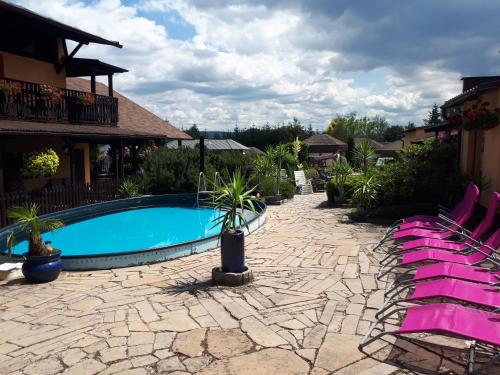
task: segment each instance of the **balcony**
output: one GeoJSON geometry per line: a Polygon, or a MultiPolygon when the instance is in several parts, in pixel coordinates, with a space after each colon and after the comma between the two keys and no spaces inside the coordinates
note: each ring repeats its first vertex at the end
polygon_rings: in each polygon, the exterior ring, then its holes
{"type": "Polygon", "coordinates": [[[118,118],[118,99],[113,97],[94,94],[87,92],[66,89],[48,85],[10,79],[0,79],[0,120],[11,120],[56,123],[67,123],[84,125],[117,126],[118,118]]]}

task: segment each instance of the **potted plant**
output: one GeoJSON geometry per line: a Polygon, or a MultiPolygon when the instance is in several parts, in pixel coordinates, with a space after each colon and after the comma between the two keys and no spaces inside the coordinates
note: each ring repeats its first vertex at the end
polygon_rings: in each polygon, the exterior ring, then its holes
{"type": "Polygon", "coordinates": [[[346,180],[347,180],[348,176],[352,174],[352,168],[348,162],[341,161],[336,163],[332,168],[331,171],[334,177],[333,178],[338,194],[334,194],[334,202],[337,204],[341,204],[345,203],[345,198],[344,196],[346,180]]]}
{"type": "Polygon", "coordinates": [[[257,198],[252,194],[256,187],[248,188],[240,171],[238,170],[233,175],[231,180],[227,183],[215,183],[212,199],[214,207],[222,214],[214,220],[214,227],[221,225],[220,237],[221,241],[221,267],[223,272],[240,273],[245,271],[244,231],[240,228],[244,226],[248,228],[248,224],[245,218],[245,210],[256,213],[255,204],[257,198]]]}
{"type": "MultiPolygon", "coordinates": [[[[461,125],[464,130],[470,130],[479,129],[488,130],[493,128],[497,126],[500,122],[500,109],[498,108],[490,109],[490,103],[482,100],[478,99],[476,103],[472,105],[470,109],[463,110],[461,125]]],[[[458,123],[455,119],[454,121],[458,123]]]]}
{"type": "Polygon", "coordinates": [[[362,218],[366,217],[369,209],[373,207],[377,200],[378,190],[380,186],[376,180],[376,175],[371,173],[364,173],[356,183],[354,189],[352,198],[352,202],[357,205],[356,214],[357,216],[362,218]]]}
{"type": "Polygon", "coordinates": [[[23,165],[21,169],[21,176],[25,178],[29,178],[48,177],[52,176],[56,173],[59,166],[59,158],[56,152],[52,149],[48,148],[48,149],[41,151],[27,153],[23,155],[23,165]]]}
{"type": "MultiPolygon", "coordinates": [[[[8,211],[8,217],[14,219],[20,230],[26,234],[28,241],[28,252],[23,254],[25,260],[22,267],[22,271],[26,279],[30,282],[36,283],[53,281],[58,277],[62,269],[61,250],[53,249],[49,244],[44,242],[42,238],[42,232],[48,231],[52,231],[63,226],[63,221],[56,219],[43,219],[38,216],[39,207],[35,202],[18,207],[14,207],[8,211]]],[[[10,254],[15,241],[14,232],[11,232],[8,237],[7,243],[10,254]]]]}

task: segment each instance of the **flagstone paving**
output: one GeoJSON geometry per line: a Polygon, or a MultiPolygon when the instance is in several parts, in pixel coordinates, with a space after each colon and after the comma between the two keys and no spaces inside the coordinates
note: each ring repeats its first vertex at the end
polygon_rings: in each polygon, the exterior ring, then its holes
{"type": "Polygon", "coordinates": [[[343,223],[342,218],[347,210],[323,208],[324,193],[298,197],[282,206],[267,208],[267,224],[246,238],[247,263],[253,270],[256,279],[253,284],[238,288],[214,287],[210,285],[211,269],[220,263],[220,252],[214,251],[147,266],[100,271],[64,272],[56,282],[43,285],[30,285],[16,280],[0,284],[0,374],[7,374],[226,374],[386,374],[399,373],[397,368],[364,357],[357,349],[361,334],[366,330],[374,314],[374,308],[380,306],[384,284],[376,280],[377,264],[369,249],[381,235],[383,228],[368,224],[343,223]]]}

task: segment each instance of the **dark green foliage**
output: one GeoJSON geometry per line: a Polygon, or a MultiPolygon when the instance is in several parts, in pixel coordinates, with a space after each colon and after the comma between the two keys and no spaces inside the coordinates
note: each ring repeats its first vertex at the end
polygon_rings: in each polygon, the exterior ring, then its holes
{"type": "Polygon", "coordinates": [[[346,157],[348,162],[352,165],[354,160],[353,155],[354,150],[355,146],[354,139],[351,137],[349,137],[347,141],[347,150],[346,157]]]}
{"type": "Polygon", "coordinates": [[[328,182],[327,181],[325,190],[326,188],[327,199],[329,203],[335,203],[334,200],[335,197],[339,195],[339,191],[334,181],[332,180],[328,182]]]}
{"type": "Polygon", "coordinates": [[[431,140],[419,145],[411,145],[405,148],[400,152],[396,161],[385,165],[378,178],[380,184],[379,205],[389,205],[413,203],[439,203],[447,205],[452,205],[460,198],[465,188],[466,182],[459,172],[456,159],[456,145],[446,142],[441,144],[436,140],[431,140]]]}
{"type": "Polygon", "coordinates": [[[292,182],[288,181],[281,181],[280,184],[280,193],[284,198],[289,199],[293,198],[295,194],[295,186],[292,182]]]}
{"type": "Polygon", "coordinates": [[[439,125],[441,122],[441,112],[437,104],[434,104],[432,108],[428,113],[428,117],[424,121],[425,125],[428,126],[435,125],[439,125]]]}
{"type": "Polygon", "coordinates": [[[275,195],[276,187],[276,179],[272,176],[267,176],[269,177],[265,177],[260,180],[259,185],[257,189],[261,196],[264,197],[270,197],[275,195]]]}
{"type": "Polygon", "coordinates": [[[302,140],[308,137],[308,133],[298,119],[294,118],[293,121],[286,124],[280,124],[273,126],[268,123],[261,127],[253,127],[235,132],[232,134],[232,138],[236,141],[248,147],[254,146],[264,151],[269,146],[275,146],[284,143],[289,143],[295,140],[297,137],[302,140]]]}
{"type": "MultiPolygon", "coordinates": [[[[239,169],[243,173],[244,177],[248,174],[247,172],[253,164],[255,159],[255,156],[246,155],[239,152],[230,152],[212,153],[208,152],[207,155],[207,161],[212,165],[215,170],[219,172],[223,180],[229,180],[239,169]]],[[[214,176],[209,175],[210,179],[214,176]]]]}
{"type": "Polygon", "coordinates": [[[196,124],[193,124],[189,129],[184,132],[189,135],[193,138],[195,139],[199,139],[201,134],[196,124]]]}
{"type": "MultiPolygon", "coordinates": [[[[141,166],[141,178],[144,190],[156,194],[196,192],[199,170],[199,149],[182,148],[173,150],[161,147],[146,156],[141,166]]],[[[205,164],[206,176],[214,176],[214,169],[208,160],[205,164]]]]}
{"type": "Polygon", "coordinates": [[[388,142],[392,142],[400,139],[403,137],[402,132],[406,129],[402,126],[398,125],[393,125],[395,126],[391,126],[386,129],[385,130],[383,134],[383,141],[388,142]]]}

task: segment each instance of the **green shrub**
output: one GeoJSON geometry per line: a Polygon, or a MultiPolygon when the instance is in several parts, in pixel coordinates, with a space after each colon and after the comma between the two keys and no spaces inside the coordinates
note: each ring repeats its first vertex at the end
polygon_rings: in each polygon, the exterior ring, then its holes
{"type": "Polygon", "coordinates": [[[292,182],[288,181],[281,181],[280,184],[280,193],[283,197],[287,199],[291,199],[294,197],[295,193],[295,186],[292,182]]]}
{"type": "Polygon", "coordinates": [[[260,196],[267,197],[274,196],[276,192],[276,179],[272,176],[268,176],[261,179],[258,186],[258,192],[262,195],[260,196]]]}
{"type": "Polygon", "coordinates": [[[334,197],[339,195],[339,191],[333,179],[326,183],[326,189],[327,199],[329,203],[335,203],[334,198],[334,197]]]}
{"type": "Polygon", "coordinates": [[[119,192],[121,196],[125,197],[130,198],[136,197],[140,195],[140,189],[139,184],[134,181],[130,179],[125,179],[121,184],[119,188],[119,192]]]}
{"type": "Polygon", "coordinates": [[[436,140],[430,140],[418,145],[411,145],[400,151],[396,161],[384,166],[379,175],[380,190],[379,205],[394,205],[412,203],[439,203],[452,206],[462,195],[466,185],[465,179],[461,176],[457,165],[456,146],[448,142],[440,143],[436,140]]]}
{"type": "MultiPolygon", "coordinates": [[[[141,165],[141,178],[144,190],[149,191],[153,194],[181,193],[188,192],[196,192],[199,173],[199,149],[182,148],[173,150],[161,147],[144,156],[143,162],[141,165]]],[[[214,176],[214,169],[209,162],[205,164],[206,176],[214,176]]]]}
{"type": "Polygon", "coordinates": [[[304,172],[306,179],[311,179],[318,174],[316,169],[312,167],[307,167],[309,168],[304,169],[304,172]]]}
{"type": "Polygon", "coordinates": [[[52,149],[48,148],[48,149],[42,151],[27,153],[23,155],[23,165],[21,169],[21,176],[26,178],[47,177],[54,175],[56,173],[59,166],[59,158],[56,152],[52,149]]]}

